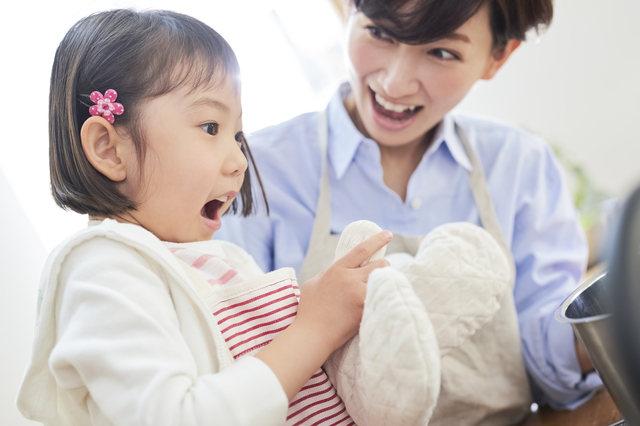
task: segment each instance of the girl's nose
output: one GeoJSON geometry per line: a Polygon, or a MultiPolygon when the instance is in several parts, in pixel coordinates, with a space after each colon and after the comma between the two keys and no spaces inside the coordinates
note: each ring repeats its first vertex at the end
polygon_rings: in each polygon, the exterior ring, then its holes
{"type": "Polygon", "coordinates": [[[234,139],[232,142],[230,150],[226,160],[223,166],[223,172],[228,175],[234,177],[243,174],[246,170],[248,165],[247,160],[245,156],[240,147],[240,144],[234,139]]]}
{"type": "Polygon", "coordinates": [[[400,47],[394,56],[392,56],[378,75],[378,81],[387,96],[397,99],[416,94],[419,90],[420,85],[417,73],[417,64],[411,54],[400,47]]]}

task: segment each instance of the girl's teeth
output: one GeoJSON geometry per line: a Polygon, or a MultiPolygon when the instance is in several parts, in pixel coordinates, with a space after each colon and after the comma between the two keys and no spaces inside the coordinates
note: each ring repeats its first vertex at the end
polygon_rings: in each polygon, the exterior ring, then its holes
{"type": "Polygon", "coordinates": [[[216,200],[221,201],[223,203],[224,203],[228,200],[228,196],[223,196],[216,198],[216,200]]]}
{"type": "Polygon", "coordinates": [[[383,99],[380,95],[376,93],[375,96],[375,100],[386,109],[390,111],[392,111],[400,113],[408,109],[412,111],[417,107],[415,106],[400,105],[394,104],[383,99]]]}

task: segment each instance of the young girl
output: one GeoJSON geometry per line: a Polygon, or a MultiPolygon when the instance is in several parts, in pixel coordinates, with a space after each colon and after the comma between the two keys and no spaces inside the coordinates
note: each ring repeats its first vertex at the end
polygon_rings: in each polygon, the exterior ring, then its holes
{"type": "MultiPolygon", "coordinates": [[[[372,270],[388,264],[382,259],[357,267],[392,238],[384,231],[362,243],[320,275],[306,282],[298,307],[295,277],[290,269],[263,275],[250,256],[232,244],[210,240],[221,225],[219,217],[229,209],[236,211],[235,196],[242,196],[242,215],[251,213],[252,201],[247,163],[252,157],[243,135],[237,61],[231,48],[215,31],[193,18],[172,12],[116,10],[84,17],[69,31],[57,50],[52,73],[50,99],[50,165],[53,197],[60,206],[89,216],[91,226],[66,240],[51,254],[42,276],[33,355],[18,397],[17,406],[26,417],[51,425],[193,425],[197,424],[272,425],[285,423],[289,403],[333,351],[356,333],[362,312],[367,278],[372,270]],[[255,335],[252,343],[230,334],[226,314],[240,305],[248,307],[238,315],[272,314],[280,302],[291,324],[265,335],[255,335]],[[278,284],[277,289],[265,295],[263,289],[278,284]]],[[[347,413],[337,410],[331,422],[349,424],[347,413]]]]}

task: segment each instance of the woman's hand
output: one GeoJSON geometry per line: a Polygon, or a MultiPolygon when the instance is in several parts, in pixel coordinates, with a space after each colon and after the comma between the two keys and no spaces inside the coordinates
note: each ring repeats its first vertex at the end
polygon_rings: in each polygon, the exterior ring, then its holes
{"type": "Polygon", "coordinates": [[[357,245],[347,254],[338,260],[330,267],[305,283],[302,287],[299,307],[296,320],[308,326],[317,336],[324,338],[331,352],[341,346],[350,338],[357,333],[362,315],[366,293],[366,287],[369,275],[374,269],[389,266],[388,262],[382,259],[368,263],[364,266],[360,266],[376,252],[389,243],[393,237],[390,231],[383,231],[357,245]]]}
{"type": "Polygon", "coordinates": [[[297,315],[293,323],[256,354],[255,358],[262,360],[274,372],[290,402],[308,380],[322,365],[331,353],[357,333],[363,310],[368,276],[374,269],[390,265],[387,261],[382,259],[369,263],[362,267],[358,267],[392,239],[392,235],[388,230],[375,235],[359,244],[325,271],[303,284],[297,315]]]}

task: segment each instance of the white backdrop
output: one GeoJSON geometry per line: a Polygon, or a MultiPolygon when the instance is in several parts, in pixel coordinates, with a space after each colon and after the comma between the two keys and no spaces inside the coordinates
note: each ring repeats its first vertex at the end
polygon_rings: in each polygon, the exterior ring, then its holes
{"type": "MultiPolygon", "coordinates": [[[[166,8],[190,14],[212,25],[228,40],[238,55],[243,75],[244,122],[246,129],[253,130],[323,106],[344,75],[340,47],[342,26],[327,0],[238,0],[178,1],[160,0],[122,1],[61,0],[32,2],[16,2],[3,7],[3,23],[0,27],[1,46],[0,93],[0,282],[3,291],[0,322],[2,349],[0,353],[0,425],[30,424],[20,418],[12,403],[28,354],[32,332],[37,278],[47,252],[69,234],[84,226],[85,218],[56,208],[49,193],[48,179],[47,105],[50,68],[57,45],[72,23],[91,12],[117,7],[166,8]]],[[[573,162],[583,167],[594,186],[612,196],[622,196],[640,181],[640,142],[636,128],[640,120],[640,47],[636,25],[640,18],[640,0],[556,0],[556,16],[548,33],[521,46],[492,82],[480,82],[459,108],[501,117],[516,123],[554,143],[573,162]]]]}
{"type": "Polygon", "coordinates": [[[563,155],[583,168],[596,188],[611,196],[620,197],[640,183],[640,83],[640,36],[637,25],[640,20],[640,0],[556,0],[554,21],[548,31],[535,41],[524,43],[492,82],[479,82],[475,90],[460,104],[460,108],[503,118],[512,121],[541,136],[562,150],[563,155]]]}

